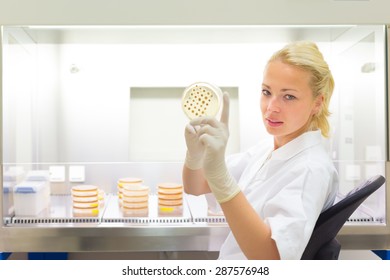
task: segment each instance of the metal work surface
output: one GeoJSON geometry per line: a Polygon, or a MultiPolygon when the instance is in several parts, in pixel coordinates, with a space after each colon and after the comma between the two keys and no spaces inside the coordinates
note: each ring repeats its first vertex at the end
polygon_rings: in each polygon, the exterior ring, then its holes
{"type": "Polygon", "coordinates": [[[1,229],[0,250],[10,252],[54,252],[65,251],[69,252],[86,251],[217,251],[221,245],[229,231],[224,218],[220,216],[207,216],[207,205],[205,200],[201,198],[192,198],[193,206],[189,207],[188,199],[184,200],[183,214],[174,216],[168,215],[158,215],[156,210],[156,196],[151,196],[149,217],[124,217],[119,210],[117,196],[107,196],[105,206],[98,217],[72,217],[71,210],[71,199],[67,196],[53,196],[51,199],[54,206],[50,208],[49,213],[43,213],[41,217],[14,217],[5,221],[5,226],[1,229]]]}
{"type": "MultiPolygon", "coordinates": [[[[99,217],[83,218],[72,217],[71,215],[59,217],[55,213],[67,213],[62,209],[71,209],[63,206],[70,203],[69,197],[65,196],[52,197],[53,202],[56,206],[50,211],[52,216],[40,217],[20,217],[8,219],[5,226],[1,228],[0,241],[0,251],[11,252],[82,252],[95,251],[120,252],[131,251],[135,252],[148,251],[218,251],[221,245],[229,231],[228,227],[223,216],[208,216],[206,200],[202,197],[186,197],[186,201],[182,216],[158,216],[152,209],[148,217],[123,217],[118,210],[116,196],[109,196],[104,209],[99,217]]],[[[344,227],[338,238],[342,245],[342,249],[385,249],[390,248],[390,237],[386,226],[379,224],[367,227],[367,222],[358,222],[354,221],[344,227]]],[[[154,204],[153,197],[151,203],[154,204]]]]}

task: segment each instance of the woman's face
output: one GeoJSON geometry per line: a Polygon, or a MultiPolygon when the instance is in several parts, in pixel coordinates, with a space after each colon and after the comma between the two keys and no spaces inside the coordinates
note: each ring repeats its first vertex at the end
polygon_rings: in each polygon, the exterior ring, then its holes
{"type": "Polygon", "coordinates": [[[261,109],[263,117],[263,121],[268,132],[274,136],[275,149],[285,144],[307,131],[310,124],[311,116],[319,110],[322,103],[323,97],[321,96],[314,98],[309,84],[310,80],[310,73],[296,67],[284,63],[277,60],[269,63],[265,70],[263,79],[261,101],[261,109]]]}

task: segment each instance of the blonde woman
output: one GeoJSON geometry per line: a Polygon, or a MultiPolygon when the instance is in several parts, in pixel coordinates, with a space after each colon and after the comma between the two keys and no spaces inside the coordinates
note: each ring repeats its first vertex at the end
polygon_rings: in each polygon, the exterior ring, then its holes
{"type": "Polygon", "coordinates": [[[246,152],[225,158],[225,150],[229,135],[228,125],[229,113],[229,98],[227,93],[224,94],[224,105],[220,121],[210,117],[203,117],[193,120],[186,126],[185,133],[187,152],[183,172],[183,182],[186,193],[198,195],[212,192],[219,203],[231,230],[220,251],[219,259],[300,259],[310,237],[319,214],[333,203],[338,187],[337,172],[323,144],[324,138],[328,137],[329,129],[327,118],[329,114],[328,107],[334,86],[333,78],[328,66],[317,46],[311,42],[297,42],[289,44],[272,56],[265,67],[263,79],[260,106],[265,127],[274,140],[269,143],[264,140],[246,152]]]}

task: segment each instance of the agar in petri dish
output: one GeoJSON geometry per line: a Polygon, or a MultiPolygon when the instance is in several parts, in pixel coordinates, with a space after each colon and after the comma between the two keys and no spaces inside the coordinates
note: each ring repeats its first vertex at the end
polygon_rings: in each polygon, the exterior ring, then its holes
{"type": "Polygon", "coordinates": [[[222,90],[218,87],[208,83],[203,82],[199,82],[191,85],[186,88],[183,93],[182,100],[182,108],[184,112],[190,120],[194,119],[198,117],[207,116],[215,117],[219,112],[222,106],[222,90]]]}

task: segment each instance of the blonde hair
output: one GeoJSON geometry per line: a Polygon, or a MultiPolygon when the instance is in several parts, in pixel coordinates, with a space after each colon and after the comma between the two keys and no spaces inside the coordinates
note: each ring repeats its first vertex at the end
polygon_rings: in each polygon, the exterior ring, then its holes
{"type": "Polygon", "coordinates": [[[330,114],[329,109],[328,109],[330,101],[334,88],[334,80],[328,65],[324,59],[322,54],[315,43],[307,41],[301,41],[297,42],[294,42],[287,45],[272,55],[268,62],[269,63],[273,61],[278,60],[289,65],[294,66],[306,71],[311,74],[310,85],[314,98],[323,95],[323,101],[320,110],[314,115],[312,117],[309,127],[310,130],[320,129],[323,136],[325,137],[329,137],[330,126],[327,118],[330,114]]]}

